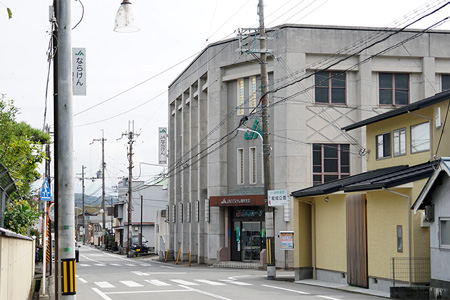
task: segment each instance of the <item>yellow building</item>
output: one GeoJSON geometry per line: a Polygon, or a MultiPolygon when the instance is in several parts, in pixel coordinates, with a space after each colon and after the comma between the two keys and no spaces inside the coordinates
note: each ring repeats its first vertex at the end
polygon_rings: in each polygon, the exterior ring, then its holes
{"type": "Polygon", "coordinates": [[[410,285],[429,283],[430,277],[429,259],[430,255],[429,238],[429,229],[422,219],[422,214],[413,214],[411,207],[438,163],[437,158],[450,155],[450,138],[444,134],[450,100],[450,92],[445,92],[353,124],[342,129],[348,131],[366,129],[366,158],[368,171],[359,174],[292,192],[294,198],[295,268],[296,280],[308,278],[349,284],[388,292],[393,284],[399,285],[403,284],[410,285]]]}

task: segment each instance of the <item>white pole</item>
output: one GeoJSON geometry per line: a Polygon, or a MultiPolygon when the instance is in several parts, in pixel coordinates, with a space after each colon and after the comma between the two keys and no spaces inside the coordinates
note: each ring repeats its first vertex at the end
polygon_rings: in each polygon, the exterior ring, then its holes
{"type": "Polygon", "coordinates": [[[46,270],[47,262],[46,258],[47,246],[47,227],[48,223],[47,220],[48,216],[47,207],[47,201],[44,201],[44,219],[41,221],[44,223],[42,233],[44,238],[43,239],[43,263],[42,261],[43,267],[43,271],[42,290],[45,295],[46,291],[46,270]]]}

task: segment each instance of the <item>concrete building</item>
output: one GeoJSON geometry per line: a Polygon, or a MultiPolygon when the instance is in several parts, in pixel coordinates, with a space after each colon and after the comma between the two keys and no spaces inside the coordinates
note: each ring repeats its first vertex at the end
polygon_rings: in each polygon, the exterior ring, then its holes
{"type": "MultiPolygon", "coordinates": [[[[272,180],[272,189],[292,191],[367,171],[365,127],[345,133],[340,128],[353,123],[436,94],[450,82],[450,32],[347,27],[283,25],[267,31],[267,47],[271,54],[268,59],[272,180]]],[[[173,253],[181,252],[180,259],[187,260],[190,252],[191,259],[210,264],[223,260],[252,261],[261,259],[260,253],[265,247],[264,190],[261,149],[263,144],[257,133],[261,130],[261,110],[260,65],[256,58],[259,44],[256,34],[250,34],[240,39],[231,39],[208,45],[170,85],[168,98],[169,116],[168,146],[169,152],[169,205],[168,209],[169,233],[166,247],[173,253]],[[237,128],[251,128],[251,132],[242,132],[237,128]]],[[[294,267],[293,253],[281,250],[280,231],[294,231],[293,198],[288,206],[275,208],[275,254],[277,267],[294,267]]]]}
{"type": "MultiPolygon", "coordinates": [[[[157,235],[156,231],[157,211],[167,207],[168,191],[163,185],[148,185],[141,181],[133,181],[132,188],[132,220],[131,225],[132,231],[130,236],[138,236],[141,231],[142,224],[142,234],[146,239],[151,252],[155,251],[155,240],[157,235]],[[141,204],[141,196],[142,198],[142,207],[141,204]]],[[[119,197],[119,202],[115,203],[114,222],[115,240],[120,251],[125,253],[126,249],[128,233],[128,178],[123,178],[118,185],[119,197]]]]}

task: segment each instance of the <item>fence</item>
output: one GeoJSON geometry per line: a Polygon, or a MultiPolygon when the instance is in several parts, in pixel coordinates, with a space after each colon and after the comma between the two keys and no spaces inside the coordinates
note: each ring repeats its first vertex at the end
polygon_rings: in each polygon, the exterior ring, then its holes
{"type": "Polygon", "coordinates": [[[6,207],[7,202],[7,198],[11,197],[11,195],[16,194],[17,194],[19,198],[21,197],[17,193],[17,188],[7,168],[0,162],[0,227],[3,228],[4,226],[4,214],[6,207]]]}
{"type": "Polygon", "coordinates": [[[393,257],[391,260],[391,272],[394,288],[396,285],[396,283],[402,285],[429,285],[431,272],[430,265],[430,258],[419,258],[397,257],[393,257]]]}

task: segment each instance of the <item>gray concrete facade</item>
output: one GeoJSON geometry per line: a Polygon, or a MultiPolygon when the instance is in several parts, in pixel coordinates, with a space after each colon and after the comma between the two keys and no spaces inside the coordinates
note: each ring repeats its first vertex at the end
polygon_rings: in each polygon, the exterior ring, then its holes
{"type": "MultiPolygon", "coordinates": [[[[339,129],[352,123],[387,111],[398,106],[379,104],[379,73],[409,73],[409,104],[441,91],[441,74],[450,74],[450,32],[442,31],[425,33],[380,55],[378,53],[415,35],[420,31],[407,30],[393,35],[392,31],[375,28],[283,25],[267,31],[267,48],[274,51],[268,59],[269,91],[280,88],[277,92],[269,94],[272,171],[273,189],[290,192],[313,185],[313,169],[312,150],[313,144],[350,144],[350,175],[366,171],[365,147],[366,136],[364,127],[346,134],[339,129]],[[345,72],[345,104],[316,104],[314,72],[319,70],[345,72]],[[364,49],[373,42],[374,46],[364,49]]],[[[253,128],[256,119],[262,127],[260,105],[250,116],[252,80],[256,79],[256,103],[260,98],[260,66],[254,56],[237,52],[239,44],[236,38],[208,45],[169,86],[169,131],[168,138],[169,160],[169,233],[166,245],[176,256],[180,251],[180,259],[186,260],[188,256],[200,263],[215,264],[220,249],[231,249],[233,227],[232,220],[233,207],[210,205],[209,198],[215,196],[241,195],[264,188],[261,143],[259,138],[245,139],[245,133],[236,130],[243,116],[249,116],[244,127],[253,128]],[[243,92],[244,105],[241,112],[239,108],[239,91],[243,92]],[[243,81],[243,88],[238,87],[243,81]]],[[[294,267],[294,258],[281,249],[280,231],[293,231],[293,199],[290,199],[290,206],[275,208],[275,242],[277,267],[294,267]]],[[[244,42],[253,43],[250,37],[244,42]]]]}

